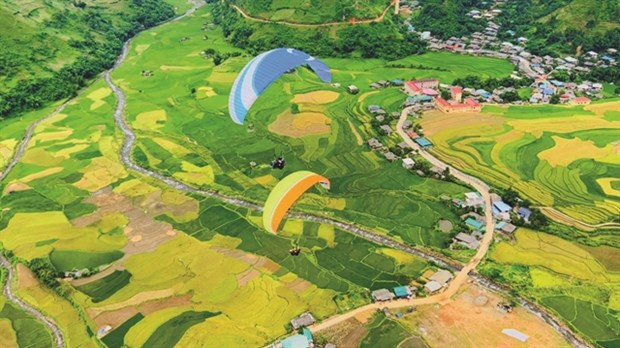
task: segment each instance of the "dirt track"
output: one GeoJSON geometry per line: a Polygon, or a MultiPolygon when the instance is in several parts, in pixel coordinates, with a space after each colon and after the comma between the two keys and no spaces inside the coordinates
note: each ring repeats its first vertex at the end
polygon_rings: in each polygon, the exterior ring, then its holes
{"type": "Polygon", "coordinates": [[[376,22],[382,22],[388,12],[394,5],[393,1],[391,1],[390,5],[387,6],[382,13],[382,14],[374,18],[362,20],[357,20],[341,22],[332,22],[316,24],[303,23],[299,23],[284,21],[274,21],[262,18],[254,17],[249,15],[236,5],[231,6],[242,16],[246,19],[257,22],[275,24],[288,25],[286,26],[305,28],[310,28],[325,27],[336,26],[352,24],[366,24],[376,22]]]}

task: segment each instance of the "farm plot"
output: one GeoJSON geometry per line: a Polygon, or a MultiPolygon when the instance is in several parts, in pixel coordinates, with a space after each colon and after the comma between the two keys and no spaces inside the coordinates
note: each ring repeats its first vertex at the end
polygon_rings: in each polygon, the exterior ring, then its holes
{"type": "Polygon", "coordinates": [[[610,271],[615,265],[609,258],[617,249],[606,247],[585,247],[574,244],[557,237],[522,229],[516,231],[516,243],[503,242],[495,246],[491,255],[492,260],[501,264],[513,265],[519,268],[518,272],[502,271],[499,278],[516,286],[534,297],[543,305],[551,309],[574,328],[599,347],[610,347],[617,343],[620,338],[620,322],[616,315],[620,307],[620,277],[617,272],[610,271]]]}
{"type": "Polygon", "coordinates": [[[620,174],[620,151],[617,134],[620,124],[605,116],[609,108],[617,106],[617,102],[610,102],[584,107],[548,106],[536,106],[486,107],[482,115],[448,115],[432,112],[421,121],[427,134],[435,145],[434,152],[457,166],[499,186],[514,188],[527,198],[543,206],[550,206],[570,216],[585,222],[594,224],[608,221],[620,213],[620,198],[608,183],[620,174]]]}

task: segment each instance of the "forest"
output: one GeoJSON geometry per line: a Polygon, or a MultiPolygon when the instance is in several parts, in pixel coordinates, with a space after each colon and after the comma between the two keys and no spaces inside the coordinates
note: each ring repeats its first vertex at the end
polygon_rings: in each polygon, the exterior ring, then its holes
{"type": "MultiPolygon", "coordinates": [[[[173,7],[162,0],[131,0],[129,15],[122,15],[126,20],[120,21],[102,14],[95,9],[84,7],[79,20],[87,24],[92,31],[103,35],[105,40],[96,40],[90,32],[84,32],[81,40],[70,40],[69,44],[73,47],[78,48],[82,54],[72,63],[53,73],[48,77],[37,77],[19,80],[15,86],[11,88],[0,96],[0,117],[4,118],[16,116],[21,113],[39,108],[48,103],[73,96],[93,78],[103,71],[112,67],[122,48],[123,42],[138,32],[173,17],[175,13],[173,7]]],[[[15,60],[20,58],[16,55],[1,54],[0,71],[8,71],[16,64],[15,60]]],[[[52,17],[49,25],[61,27],[69,20],[61,14],[52,17]]]]}
{"type": "Polygon", "coordinates": [[[280,47],[290,47],[299,49],[313,55],[325,57],[352,57],[398,59],[409,55],[423,53],[426,49],[426,43],[416,35],[409,35],[405,30],[399,17],[391,17],[379,23],[363,24],[352,26],[344,26],[336,31],[336,37],[331,36],[329,29],[322,28],[300,29],[276,24],[252,23],[245,21],[230,5],[223,3],[217,3],[213,9],[214,21],[223,28],[224,34],[233,45],[247,50],[254,54],[269,49],[280,47]]]}

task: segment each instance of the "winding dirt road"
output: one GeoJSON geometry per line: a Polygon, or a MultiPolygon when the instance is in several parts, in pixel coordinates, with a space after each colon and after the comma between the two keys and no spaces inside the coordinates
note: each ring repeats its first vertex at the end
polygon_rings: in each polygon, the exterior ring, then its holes
{"type": "Polygon", "coordinates": [[[374,18],[369,19],[334,22],[312,24],[310,23],[299,23],[284,21],[275,21],[262,18],[256,17],[251,16],[245,12],[239,7],[236,4],[231,6],[243,17],[248,20],[262,23],[275,24],[279,24],[293,27],[306,28],[312,28],[325,27],[345,25],[356,24],[366,24],[376,22],[382,22],[388,12],[394,5],[395,1],[391,1],[389,5],[385,8],[381,15],[374,18]]]}
{"type": "Polygon", "coordinates": [[[312,332],[318,332],[325,329],[354,317],[359,314],[371,310],[378,310],[385,307],[392,308],[400,308],[408,306],[426,305],[430,304],[441,303],[449,299],[456,294],[461,287],[466,283],[469,277],[469,273],[477,267],[486,254],[491,244],[493,237],[495,224],[492,215],[491,200],[488,186],[480,180],[464,173],[442,162],[424,150],[408,136],[403,129],[403,125],[407,118],[412,108],[405,108],[402,112],[397,125],[397,133],[402,137],[403,141],[413,149],[418,151],[421,156],[430,162],[435,166],[443,170],[448,167],[451,174],[460,180],[472,186],[483,195],[485,202],[485,214],[486,228],[484,236],[478,249],[474,257],[463,267],[457,272],[454,278],[443,292],[424,298],[403,299],[387,302],[372,303],[349,312],[329,318],[309,328],[312,332]]]}

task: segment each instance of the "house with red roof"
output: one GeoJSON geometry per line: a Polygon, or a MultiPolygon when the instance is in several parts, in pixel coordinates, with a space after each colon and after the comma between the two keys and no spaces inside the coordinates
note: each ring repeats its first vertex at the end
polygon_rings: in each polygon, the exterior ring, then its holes
{"type": "Polygon", "coordinates": [[[578,97],[572,100],[572,102],[573,105],[588,105],[592,102],[591,101],[589,98],[585,97],[578,97]]]}
{"type": "Polygon", "coordinates": [[[445,113],[466,112],[481,112],[481,104],[474,99],[468,98],[462,103],[454,101],[450,102],[440,97],[439,96],[436,100],[435,104],[438,110],[445,113]]]}
{"type": "Polygon", "coordinates": [[[427,80],[417,80],[407,81],[405,84],[404,89],[407,94],[411,96],[424,95],[430,95],[424,92],[431,93],[437,93],[436,90],[439,85],[439,81],[436,79],[429,79],[427,80]],[[434,92],[429,92],[432,90],[434,92]]]}

